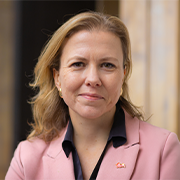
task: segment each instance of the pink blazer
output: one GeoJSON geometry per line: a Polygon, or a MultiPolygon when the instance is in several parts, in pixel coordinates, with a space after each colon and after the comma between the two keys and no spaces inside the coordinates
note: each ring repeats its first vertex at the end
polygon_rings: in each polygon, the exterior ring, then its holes
{"type": "MultiPolygon", "coordinates": [[[[168,131],[151,125],[130,116],[125,112],[126,129],[127,137],[127,143],[115,149],[111,144],[109,144],[97,176],[97,180],[112,180],[116,179],[127,180],[131,179],[142,180],[180,180],[180,144],[176,135],[168,131]],[[117,162],[126,164],[121,169],[116,167],[117,162]]],[[[16,150],[8,171],[5,178],[7,180],[18,180],[22,179],[29,180],[75,180],[74,174],[72,154],[67,158],[62,148],[62,142],[66,132],[65,128],[61,133],[59,138],[53,140],[50,144],[46,144],[44,141],[37,138],[31,142],[27,140],[19,144],[16,150]]]]}

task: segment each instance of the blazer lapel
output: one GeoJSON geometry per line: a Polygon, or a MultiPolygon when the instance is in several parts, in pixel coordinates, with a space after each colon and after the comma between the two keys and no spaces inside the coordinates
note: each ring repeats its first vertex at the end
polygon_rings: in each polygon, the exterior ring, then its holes
{"type": "Polygon", "coordinates": [[[97,176],[97,180],[101,180],[118,179],[128,180],[131,179],[135,166],[139,150],[139,121],[137,118],[133,118],[126,113],[124,110],[125,114],[126,130],[127,141],[124,145],[117,148],[114,148],[112,144],[113,143],[109,144],[97,176]],[[118,162],[122,167],[121,168],[116,166],[118,162]]]}
{"type": "MultiPolygon", "coordinates": [[[[133,118],[124,111],[125,113],[126,131],[127,141],[124,145],[117,148],[113,147],[112,143],[110,143],[107,149],[101,165],[97,176],[97,180],[121,179],[126,180],[131,179],[135,166],[139,150],[139,121],[137,118],[133,118]],[[119,168],[115,165],[118,163],[124,163],[126,167],[119,168]]],[[[62,148],[62,142],[64,138],[67,129],[65,128],[61,133],[59,138],[51,142],[48,149],[46,154],[43,158],[44,179],[64,179],[73,180],[75,179],[74,175],[74,171],[72,154],[71,152],[68,158],[67,158],[62,148]]]]}
{"type": "Polygon", "coordinates": [[[44,175],[44,179],[52,179],[50,180],[59,179],[64,179],[73,180],[75,179],[74,175],[74,171],[72,154],[71,152],[68,158],[67,158],[62,148],[62,142],[64,139],[66,132],[67,128],[64,128],[66,129],[62,131],[59,138],[56,139],[51,142],[49,148],[48,148],[46,156],[43,157],[43,163],[44,175]]]}

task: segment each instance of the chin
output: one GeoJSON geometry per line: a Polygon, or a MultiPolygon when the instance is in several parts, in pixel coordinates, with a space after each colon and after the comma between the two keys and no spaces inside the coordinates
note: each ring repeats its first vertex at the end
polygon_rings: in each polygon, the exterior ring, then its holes
{"type": "MultiPolygon", "coordinates": [[[[107,114],[112,112],[111,111],[112,108],[101,106],[103,105],[94,106],[80,105],[82,106],[77,106],[73,108],[69,108],[70,112],[71,112],[70,115],[73,116],[75,115],[76,117],[79,116],[85,119],[91,119],[91,120],[100,118],[107,115],[107,114]]],[[[72,116],[71,118],[73,118],[72,116]]]]}
{"type": "Polygon", "coordinates": [[[97,113],[97,109],[95,112],[90,111],[86,112],[82,112],[81,111],[80,116],[86,119],[96,119],[101,117],[102,115],[103,117],[103,114],[98,112],[103,112],[99,110],[97,113]]]}
{"type": "Polygon", "coordinates": [[[93,115],[95,116],[90,115],[88,116],[81,116],[85,119],[94,120],[99,118],[101,116],[93,115]]]}

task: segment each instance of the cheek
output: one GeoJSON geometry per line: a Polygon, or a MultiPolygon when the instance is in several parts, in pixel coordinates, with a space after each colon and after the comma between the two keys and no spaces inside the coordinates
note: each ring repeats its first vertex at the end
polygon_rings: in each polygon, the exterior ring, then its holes
{"type": "Polygon", "coordinates": [[[115,83],[111,86],[110,90],[112,95],[118,97],[120,96],[121,88],[122,87],[121,83],[117,82],[119,83],[115,83]]]}
{"type": "Polygon", "coordinates": [[[62,91],[66,94],[68,94],[76,91],[80,85],[80,80],[79,76],[77,77],[78,76],[70,71],[62,71],[60,78],[61,76],[61,85],[62,91]]]}
{"type": "Polygon", "coordinates": [[[120,97],[121,89],[123,82],[123,78],[122,76],[118,74],[117,76],[112,77],[112,78],[107,80],[106,86],[108,90],[108,91],[111,95],[112,96],[115,98],[119,98],[120,97]]]}

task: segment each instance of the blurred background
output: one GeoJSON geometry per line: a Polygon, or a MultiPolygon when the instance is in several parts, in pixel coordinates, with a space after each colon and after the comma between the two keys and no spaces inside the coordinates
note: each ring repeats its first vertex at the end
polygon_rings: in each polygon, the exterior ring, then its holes
{"type": "Polygon", "coordinates": [[[176,133],[180,139],[180,38],[180,4],[179,0],[111,0],[107,1],[103,0],[79,1],[8,1],[0,1],[0,179],[3,179],[7,170],[14,151],[17,145],[20,141],[25,140],[30,130],[28,123],[32,122],[32,116],[31,107],[27,101],[35,94],[28,85],[33,79],[33,70],[43,46],[50,36],[57,28],[71,17],[77,13],[92,10],[106,13],[120,17],[129,30],[131,40],[132,50],[133,67],[132,76],[129,81],[131,99],[136,105],[141,106],[149,123],[167,129],[176,133]]]}

